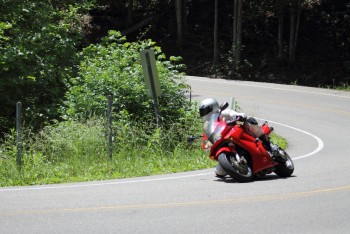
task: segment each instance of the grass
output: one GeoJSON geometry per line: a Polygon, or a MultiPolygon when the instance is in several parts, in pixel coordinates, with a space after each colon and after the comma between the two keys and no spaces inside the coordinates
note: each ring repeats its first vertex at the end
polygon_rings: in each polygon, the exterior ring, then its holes
{"type": "Polygon", "coordinates": [[[7,136],[0,146],[0,186],[11,186],[44,184],[113,179],[179,172],[200,169],[211,167],[215,164],[207,157],[207,153],[201,150],[199,143],[191,146],[187,145],[188,132],[184,130],[179,131],[179,125],[169,129],[157,129],[151,132],[146,132],[140,127],[125,125],[115,125],[114,129],[113,158],[108,157],[108,149],[105,123],[97,118],[83,123],[73,121],[63,122],[54,126],[49,126],[42,130],[39,134],[25,133],[23,138],[23,163],[21,167],[17,166],[16,160],[15,133],[7,136]]]}
{"type": "MultiPolygon", "coordinates": [[[[21,167],[17,167],[16,158],[15,136],[14,132],[6,137],[0,146],[0,186],[18,186],[88,181],[135,177],[169,173],[173,173],[214,167],[217,163],[209,159],[208,152],[203,151],[199,141],[189,146],[186,141],[189,133],[195,131],[199,126],[190,125],[195,129],[188,130],[180,126],[173,126],[168,129],[156,129],[150,132],[144,131],[142,127],[132,126],[123,124],[114,126],[113,158],[109,157],[107,148],[106,124],[101,119],[93,119],[83,123],[72,121],[63,122],[53,126],[49,126],[42,130],[39,134],[25,133],[23,139],[23,163],[21,167]]],[[[273,134],[272,140],[286,149],[286,140],[273,134]]]]}
{"type": "Polygon", "coordinates": [[[345,85],[338,87],[335,89],[345,91],[350,91],[350,86],[348,85],[345,85]]]}
{"type": "Polygon", "coordinates": [[[279,146],[283,149],[287,149],[288,143],[285,138],[282,137],[277,135],[274,133],[273,133],[269,136],[271,136],[271,141],[279,146]]]}

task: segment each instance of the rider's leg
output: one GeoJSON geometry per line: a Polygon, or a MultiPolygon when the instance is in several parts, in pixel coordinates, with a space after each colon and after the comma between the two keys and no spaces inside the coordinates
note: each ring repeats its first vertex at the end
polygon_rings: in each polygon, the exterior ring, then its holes
{"type": "Polygon", "coordinates": [[[215,172],[216,176],[222,178],[226,176],[227,174],[224,169],[219,165],[221,164],[218,164],[215,169],[215,172]]]}
{"type": "Polygon", "coordinates": [[[268,139],[266,135],[263,135],[259,137],[259,140],[261,140],[262,144],[266,150],[272,152],[270,141],[268,139]]]}

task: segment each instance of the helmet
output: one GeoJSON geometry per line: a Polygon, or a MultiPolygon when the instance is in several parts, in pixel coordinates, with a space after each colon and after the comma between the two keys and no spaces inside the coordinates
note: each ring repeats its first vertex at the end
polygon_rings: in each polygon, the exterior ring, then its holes
{"type": "Polygon", "coordinates": [[[207,119],[211,114],[215,112],[219,109],[219,105],[217,101],[215,99],[211,98],[206,98],[208,99],[204,99],[199,105],[199,110],[200,116],[201,116],[203,120],[207,119]]]}

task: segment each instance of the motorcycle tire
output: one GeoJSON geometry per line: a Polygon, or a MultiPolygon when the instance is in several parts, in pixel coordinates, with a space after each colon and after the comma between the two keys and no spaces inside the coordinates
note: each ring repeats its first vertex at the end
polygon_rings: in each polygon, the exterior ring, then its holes
{"type": "Polygon", "coordinates": [[[219,163],[229,176],[230,175],[235,181],[240,182],[249,182],[253,179],[253,175],[251,167],[246,163],[238,163],[236,158],[234,154],[230,153],[221,153],[218,158],[219,163]]]}
{"type": "Polygon", "coordinates": [[[285,152],[284,152],[286,159],[286,161],[285,162],[281,162],[276,166],[275,167],[275,174],[276,174],[280,177],[289,177],[293,174],[294,170],[294,164],[292,160],[289,155],[285,152]]]}

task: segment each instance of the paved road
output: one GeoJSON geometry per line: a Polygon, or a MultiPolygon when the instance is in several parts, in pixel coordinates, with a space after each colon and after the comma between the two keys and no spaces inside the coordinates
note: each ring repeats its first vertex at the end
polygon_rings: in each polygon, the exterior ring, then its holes
{"type": "Polygon", "coordinates": [[[215,178],[212,169],[167,175],[97,182],[42,186],[4,188],[0,189],[0,233],[276,233],[350,233],[350,157],[348,148],[350,136],[350,94],[339,91],[260,83],[189,77],[188,82],[192,87],[192,98],[200,100],[206,97],[215,97],[220,101],[229,100],[233,95],[244,112],[270,121],[277,133],[287,138],[289,143],[288,152],[295,161],[294,177],[282,179],[272,175],[262,180],[243,184],[236,183],[231,180],[222,181],[215,178]]]}

